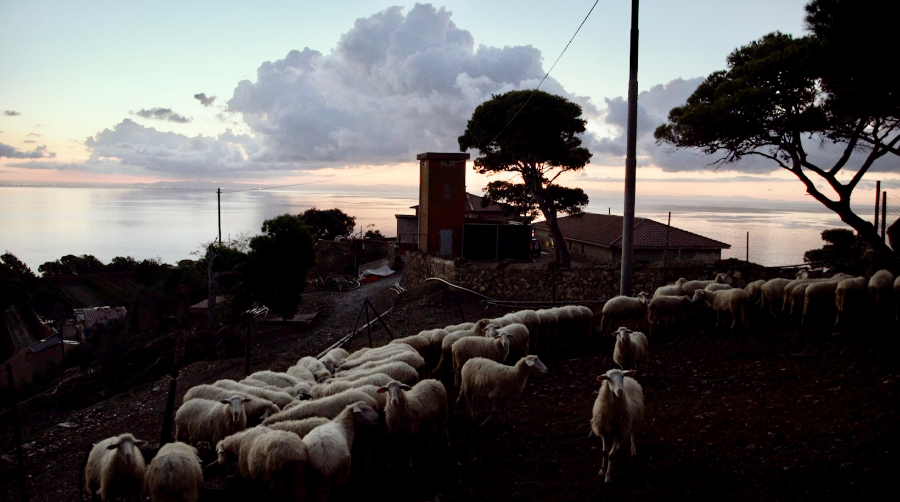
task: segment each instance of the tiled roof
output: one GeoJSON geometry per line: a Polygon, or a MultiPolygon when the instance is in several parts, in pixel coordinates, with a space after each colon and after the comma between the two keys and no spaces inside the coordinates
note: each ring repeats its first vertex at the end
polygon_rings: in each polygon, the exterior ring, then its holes
{"type": "Polygon", "coordinates": [[[100,323],[105,323],[111,320],[125,318],[127,314],[126,307],[111,307],[105,306],[99,307],[79,309],[74,310],[76,322],[82,323],[86,329],[91,329],[95,327],[100,323]]]}
{"type": "Polygon", "coordinates": [[[60,344],[62,342],[58,336],[53,336],[30,346],[29,349],[32,353],[36,353],[46,349],[60,344]]]}
{"type": "Polygon", "coordinates": [[[490,204],[486,207],[482,207],[481,205],[483,197],[467,193],[466,208],[466,212],[494,212],[498,213],[502,212],[502,208],[496,204],[490,204]]]}
{"type": "MultiPolygon", "coordinates": [[[[584,213],[580,216],[559,217],[557,221],[564,238],[585,242],[609,248],[621,248],[623,216],[584,213]]],[[[666,248],[667,225],[649,219],[636,217],[634,231],[634,248],[656,249],[666,248]]],[[[729,249],[731,245],[674,227],[668,229],[668,249],[729,249]]],[[[550,229],[545,221],[533,224],[533,228],[550,229]]]]}

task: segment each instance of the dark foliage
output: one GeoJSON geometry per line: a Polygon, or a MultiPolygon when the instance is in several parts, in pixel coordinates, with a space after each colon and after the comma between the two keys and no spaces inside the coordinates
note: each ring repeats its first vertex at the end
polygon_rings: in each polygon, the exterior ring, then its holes
{"type": "Polygon", "coordinates": [[[850,229],[828,229],[821,232],[822,240],[827,243],[821,248],[804,252],[804,263],[821,264],[833,269],[837,272],[844,272],[854,274],[861,274],[864,268],[863,259],[865,248],[857,236],[850,229]]]}
{"type": "Polygon", "coordinates": [[[352,233],[355,226],[355,217],[349,216],[339,209],[336,208],[324,210],[320,210],[315,208],[311,208],[298,215],[299,219],[308,227],[313,236],[317,239],[332,240],[339,235],[348,236],[352,233]]]}
{"type": "Polygon", "coordinates": [[[558,212],[576,214],[587,204],[587,196],[578,189],[566,189],[553,184],[562,173],[579,171],[590,161],[591,153],[582,146],[578,134],[584,133],[586,121],[581,116],[581,107],[561,97],[540,91],[512,91],[501,95],[494,95],[492,99],[478,106],[469,120],[465,133],[457,139],[462,152],[473,148],[480,153],[474,162],[474,168],[479,174],[514,173],[523,178],[518,188],[510,181],[492,183],[486,190],[486,197],[492,201],[512,206],[521,213],[542,214],[547,221],[556,244],[557,260],[569,267],[571,263],[556,221],[558,212]]]}
{"type": "Polygon", "coordinates": [[[15,256],[7,251],[7,252],[0,256],[0,312],[15,303],[21,302],[26,300],[27,287],[34,282],[36,278],[33,272],[22,262],[15,256]]]}
{"type": "Polygon", "coordinates": [[[380,230],[367,230],[364,236],[364,238],[376,239],[383,239],[386,237],[385,236],[381,234],[380,230]]]}

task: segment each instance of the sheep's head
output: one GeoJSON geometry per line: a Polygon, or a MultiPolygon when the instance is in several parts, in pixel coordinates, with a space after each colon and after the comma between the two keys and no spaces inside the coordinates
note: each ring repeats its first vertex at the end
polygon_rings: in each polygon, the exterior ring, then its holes
{"type": "Polygon", "coordinates": [[[117,453],[120,459],[127,465],[131,465],[134,461],[134,453],[135,447],[146,446],[146,442],[142,440],[138,440],[132,435],[127,433],[118,436],[116,442],[113,443],[107,446],[107,450],[118,450],[117,453]]]}
{"type": "Polygon", "coordinates": [[[675,282],[675,285],[679,286],[679,287],[683,285],[686,281],[687,282],[686,278],[682,277],[675,282]]]}
{"type": "Polygon", "coordinates": [[[379,422],[379,414],[371,406],[361,401],[350,405],[352,408],[353,419],[355,423],[365,425],[377,425],[379,422]]]}
{"type": "Polygon", "coordinates": [[[505,332],[494,333],[493,337],[500,340],[501,347],[505,348],[509,346],[509,334],[505,332]]]}
{"type": "Polygon", "coordinates": [[[495,338],[498,336],[497,333],[498,326],[495,324],[491,323],[486,326],[486,336],[495,338]]]}
{"type": "Polygon", "coordinates": [[[403,392],[411,389],[410,385],[403,384],[397,381],[390,381],[387,385],[382,387],[377,390],[377,393],[382,393],[387,392],[390,398],[388,401],[391,405],[395,406],[399,405],[400,401],[404,399],[403,392]]]}
{"type": "Polygon", "coordinates": [[[642,291],[637,295],[638,300],[645,304],[649,303],[651,299],[651,295],[646,292],[642,291]]]}
{"type": "Polygon", "coordinates": [[[623,343],[626,343],[630,341],[629,334],[633,332],[627,328],[623,326],[624,327],[619,327],[616,333],[617,340],[623,343]]]}
{"type": "Polygon", "coordinates": [[[217,461],[219,465],[225,465],[229,460],[233,460],[236,456],[224,448],[224,439],[216,445],[217,461]]]}
{"type": "Polygon", "coordinates": [[[296,399],[301,400],[308,400],[311,396],[310,392],[311,388],[310,384],[304,382],[297,385],[295,395],[296,399]]]}
{"type": "Polygon", "coordinates": [[[537,355],[528,355],[523,358],[525,366],[530,369],[531,373],[537,373],[542,375],[547,373],[548,369],[539,359],[537,355]]]}
{"type": "Polygon", "coordinates": [[[336,365],[334,361],[330,359],[326,359],[323,363],[328,371],[333,375],[334,374],[336,365]]]}
{"type": "Polygon", "coordinates": [[[705,301],[709,292],[705,290],[696,290],[692,299],[692,303],[696,303],[701,301],[705,301]]]}
{"type": "Polygon", "coordinates": [[[624,378],[633,376],[636,372],[633,370],[624,371],[616,369],[611,369],[604,374],[597,377],[598,382],[606,382],[609,390],[611,394],[618,398],[622,397],[624,390],[624,378]]]}
{"type": "Polygon", "coordinates": [[[242,397],[237,395],[235,395],[225,400],[221,400],[220,403],[230,406],[231,415],[234,422],[240,422],[241,416],[244,412],[243,408],[243,404],[251,401],[251,399],[242,397]]]}

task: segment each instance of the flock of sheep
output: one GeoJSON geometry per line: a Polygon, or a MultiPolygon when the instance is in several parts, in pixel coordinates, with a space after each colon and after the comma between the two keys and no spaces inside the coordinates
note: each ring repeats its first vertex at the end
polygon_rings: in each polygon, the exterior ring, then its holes
{"type": "Polygon", "coordinates": [[[738,324],[748,326],[753,314],[768,312],[775,319],[799,320],[803,325],[817,324],[823,318],[834,316],[836,327],[852,320],[882,322],[900,320],[900,277],[895,278],[889,270],[880,270],[870,277],[857,277],[839,273],[827,278],[810,278],[805,272],[794,280],[782,278],[754,281],[741,288],[732,287],[733,279],[726,274],[718,274],[714,280],[688,280],[681,278],[676,283],[658,288],[652,296],[642,292],[635,298],[621,296],[613,298],[604,305],[602,313],[601,330],[628,321],[636,324],[649,323],[651,333],[660,326],[696,317],[697,309],[704,306],[716,314],[717,325],[723,322],[723,316],[731,316],[731,330],[738,324]]]}
{"type": "MultiPolygon", "coordinates": [[[[480,423],[487,424],[509,398],[520,395],[531,375],[546,374],[547,368],[534,353],[555,350],[590,338],[593,313],[589,308],[572,305],[550,309],[524,310],[498,318],[427,330],[380,347],[360,349],[352,354],[338,347],[319,358],[304,357],[284,372],[260,371],[240,381],[224,380],[189,388],[175,417],[177,442],[162,447],[147,466],[138,447],[145,444],[128,433],[106,439],[92,447],[85,470],[86,490],[104,500],[142,489],[154,501],[196,501],[204,476],[195,446],[203,442],[215,446],[219,464],[236,463],[241,477],[261,483],[277,498],[327,500],[330,493],[338,497],[348,484],[352,467],[364,470],[375,456],[412,465],[415,450],[433,440],[447,446],[448,388],[458,387],[457,407],[465,406],[475,421],[480,403],[490,402],[490,414],[480,423]],[[354,441],[361,432],[365,440],[354,441]]],[[[658,325],[687,320],[700,306],[715,312],[718,325],[723,314],[731,315],[731,327],[748,324],[751,308],[805,323],[825,310],[836,311],[836,323],[864,316],[896,319],[900,297],[900,280],[884,269],[867,279],[839,274],[823,279],[800,278],[750,282],[744,289],[731,287],[732,278],[722,273],[710,281],[681,280],[635,298],[619,296],[604,303],[600,332],[616,331],[613,360],[622,369],[611,369],[596,379],[602,384],[592,410],[591,434],[601,438],[603,456],[599,475],[610,481],[611,457],[625,440],[635,455],[635,434],[641,427],[644,406],[642,388],[633,376],[649,364],[649,344],[645,334],[627,328],[633,323],[649,322],[651,334],[658,325]]]]}
{"type": "Polygon", "coordinates": [[[140,489],[154,501],[196,501],[204,478],[197,448],[203,442],[215,447],[219,464],[235,464],[241,477],[263,484],[276,498],[299,500],[326,500],[331,495],[338,499],[349,483],[351,468],[364,470],[374,457],[411,466],[416,453],[430,441],[447,445],[448,388],[460,388],[456,406],[465,406],[474,421],[480,405],[490,402],[490,412],[481,424],[487,423],[509,398],[520,395],[531,375],[546,374],[547,368],[533,352],[558,349],[590,337],[593,312],[587,307],[569,306],[534,311],[524,310],[497,318],[424,331],[377,348],[365,348],[351,353],[339,347],[329,351],[320,358],[304,357],[284,372],[259,371],[240,381],[222,380],[189,388],[175,416],[176,442],[165,445],[147,466],[138,447],[145,443],[128,434],[106,439],[94,445],[85,468],[85,489],[105,501],[140,489]]]}

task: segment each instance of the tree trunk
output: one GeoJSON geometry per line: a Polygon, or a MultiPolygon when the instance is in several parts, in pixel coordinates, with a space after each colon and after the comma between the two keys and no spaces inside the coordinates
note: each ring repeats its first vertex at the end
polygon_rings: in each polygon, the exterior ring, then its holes
{"type": "Polygon", "coordinates": [[[547,211],[545,213],[542,207],[551,235],[554,242],[556,261],[565,267],[571,268],[571,258],[564,237],[559,228],[555,212],[547,211]]]}

